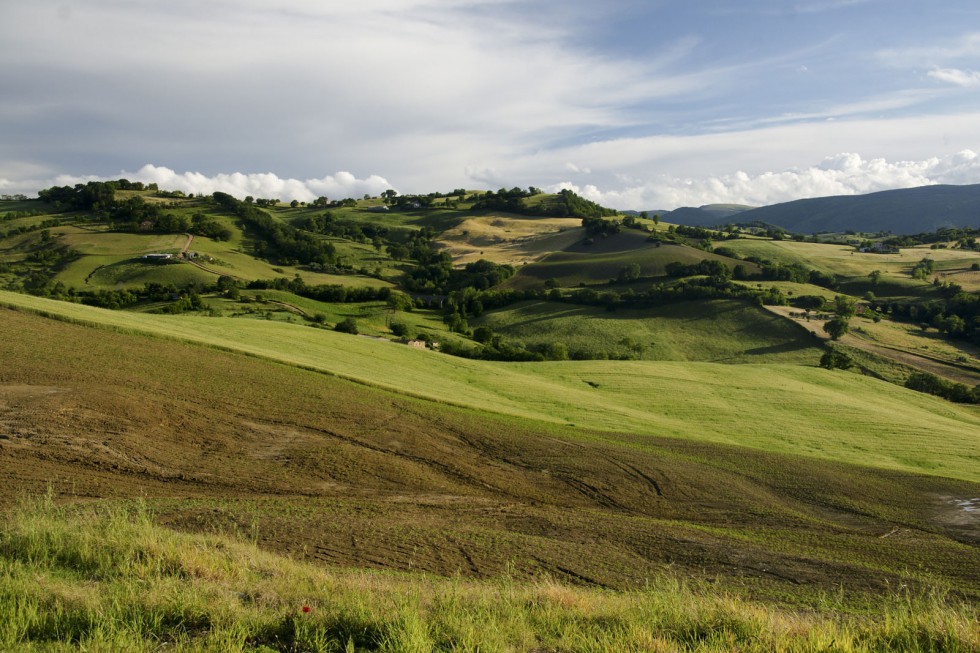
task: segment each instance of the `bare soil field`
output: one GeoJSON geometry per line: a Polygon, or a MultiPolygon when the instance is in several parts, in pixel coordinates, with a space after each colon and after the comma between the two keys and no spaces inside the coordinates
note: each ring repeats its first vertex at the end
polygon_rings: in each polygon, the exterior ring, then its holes
{"type": "Polygon", "coordinates": [[[980,546],[975,529],[950,518],[950,502],[980,498],[980,484],[663,437],[641,451],[631,434],[601,434],[435,404],[245,355],[63,322],[0,308],[0,490],[0,505],[12,505],[20,495],[52,489],[63,500],[147,500],[160,522],[184,530],[244,533],[266,548],[331,565],[420,571],[447,576],[493,577],[506,572],[521,578],[552,577],[577,583],[622,588],[637,586],[666,569],[717,580],[771,595],[843,588],[873,591],[890,585],[942,580],[959,593],[980,598],[980,546]]]}

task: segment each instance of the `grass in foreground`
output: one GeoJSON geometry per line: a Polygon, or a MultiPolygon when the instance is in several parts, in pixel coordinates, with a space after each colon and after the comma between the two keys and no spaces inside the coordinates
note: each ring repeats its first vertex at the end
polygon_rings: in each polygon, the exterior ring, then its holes
{"type": "Polygon", "coordinates": [[[365,651],[674,651],[678,650],[803,651],[974,651],[980,644],[977,608],[956,601],[938,592],[916,597],[899,589],[862,614],[845,608],[841,597],[830,596],[813,611],[800,612],[747,601],[705,585],[690,585],[664,576],[640,591],[618,592],[570,587],[548,581],[520,585],[507,577],[487,582],[312,567],[262,551],[247,542],[220,537],[182,534],[156,526],[144,505],[113,509],[98,504],[59,506],[49,497],[25,502],[10,515],[0,535],[0,646],[5,650],[166,650],[365,651]]]}

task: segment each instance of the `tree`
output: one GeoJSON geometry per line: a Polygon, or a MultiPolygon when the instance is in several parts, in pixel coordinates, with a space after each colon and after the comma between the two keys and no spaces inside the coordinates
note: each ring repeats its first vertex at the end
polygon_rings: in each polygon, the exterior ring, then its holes
{"type": "Polygon", "coordinates": [[[835,297],[835,311],[839,318],[843,318],[845,321],[855,315],[856,308],[854,300],[844,295],[839,295],[835,297]]]}
{"type": "Polygon", "coordinates": [[[393,334],[398,337],[407,337],[409,334],[409,328],[408,324],[401,322],[391,322],[390,328],[393,334]]]}
{"type": "Polygon", "coordinates": [[[835,348],[830,348],[823,355],[820,361],[820,366],[830,370],[835,369],[840,369],[845,370],[853,367],[854,363],[853,358],[846,353],[835,348]]]}
{"type": "Polygon", "coordinates": [[[824,326],[824,330],[830,335],[831,339],[836,341],[849,331],[848,319],[839,316],[827,322],[824,326]]]}
{"type": "Polygon", "coordinates": [[[622,268],[619,273],[617,279],[620,282],[627,282],[634,281],[640,278],[641,272],[641,268],[639,264],[635,263],[630,263],[622,268]]]}
{"type": "Polygon", "coordinates": [[[348,317],[340,322],[335,326],[334,330],[338,332],[353,334],[358,334],[358,328],[356,320],[354,318],[348,317]]]}
{"type": "Polygon", "coordinates": [[[868,276],[872,287],[877,287],[879,283],[882,276],[882,272],[876,269],[871,272],[868,276]]]}
{"type": "Polygon", "coordinates": [[[477,342],[484,343],[490,342],[493,338],[494,334],[492,328],[487,326],[479,326],[473,330],[473,339],[477,342]]]}

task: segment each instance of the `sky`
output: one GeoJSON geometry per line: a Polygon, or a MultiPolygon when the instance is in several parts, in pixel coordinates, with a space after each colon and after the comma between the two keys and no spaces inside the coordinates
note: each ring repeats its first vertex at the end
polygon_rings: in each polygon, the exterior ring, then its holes
{"type": "Polygon", "coordinates": [[[973,0],[742,0],[357,0],[4,0],[0,13],[0,194],[35,193],[39,188],[121,177],[194,193],[221,192],[302,201],[374,195],[391,188],[403,193],[537,186],[551,191],[566,187],[614,209],[661,210],[715,203],[761,205],[807,197],[861,193],[939,183],[980,184],[980,6],[973,0]]]}

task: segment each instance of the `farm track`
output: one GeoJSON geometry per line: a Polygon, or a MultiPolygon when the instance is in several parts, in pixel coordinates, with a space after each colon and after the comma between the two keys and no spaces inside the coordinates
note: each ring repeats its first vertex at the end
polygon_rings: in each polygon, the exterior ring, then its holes
{"type": "Polygon", "coordinates": [[[947,579],[957,592],[980,594],[980,542],[968,531],[933,519],[938,497],[980,497],[980,485],[689,441],[578,431],[437,405],[283,365],[211,349],[80,326],[2,308],[0,322],[0,470],[5,480],[0,503],[11,506],[23,492],[44,492],[49,486],[65,500],[127,500],[144,497],[161,522],[179,529],[253,534],[261,546],[327,564],[485,577],[508,572],[523,577],[552,576],[575,583],[635,588],[667,567],[690,574],[731,579],[749,588],[795,587],[873,589],[908,581],[907,568],[947,579]]]}
{"type": "MultiPolygon", "coordinates": [[[[935,357],[908,351],[873,342],[854,333],[847,333],[838,342],[896,362],[900,364],[936,375],[958,383],[963,383],[971,387],[980,384],[980,372],[972,367],[935,357]]],[[[802,326],[823,340],[828,341],[830,337],[823,328],[827,321],[816,319],[803,320],[791,317],[790,313],[800,310],[789,307],[765,306],[767,310],[802,326]]]]}

